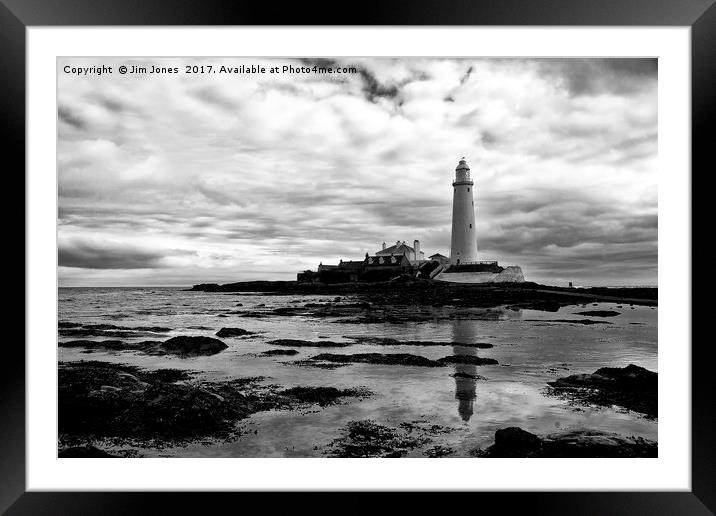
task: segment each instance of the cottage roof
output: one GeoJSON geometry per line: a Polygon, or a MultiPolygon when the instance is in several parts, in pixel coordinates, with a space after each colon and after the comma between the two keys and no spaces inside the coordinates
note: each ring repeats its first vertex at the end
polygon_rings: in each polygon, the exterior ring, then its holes
{"type": "Polygon", "coordinates": [[[377,252],[376,253],[377,256],[404,255],[402,254],[410,255],[414,254],[415,251],[413,247],[407,245],[401,242],[401,243],[391,246],[377,252]]]}
{"type": "Polygon", "coordinates": [[[339,265],[339,268],[344,269],[362,269],[364,265],[364,260],[360,260],[362,261],[341,261],[339,265]]]}
{"type": "Polygon", "coordinates": [[[405,266],[409,266],[410,263],[406,256],[402,255],[387,256],[383,255],[378,255],[374,256],[369,256],[365,262],[368,267],[386,267],[405,266]]]}

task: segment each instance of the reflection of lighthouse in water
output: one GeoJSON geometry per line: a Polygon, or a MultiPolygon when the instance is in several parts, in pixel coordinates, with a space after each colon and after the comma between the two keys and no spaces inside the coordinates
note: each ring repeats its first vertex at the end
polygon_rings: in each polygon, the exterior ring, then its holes
{"type": "MultiPolygon", "coordinates": [[[[474,411],[474,404],[476,397],[476,384],[477,366],[470,364],[455,364],[455,378],[456,388],[455,397],[458,401],[458,412],[464,422],[469,421],[474,411]]],[[[476,342],[477,329],[476,325],[476,321],[464,320],[455,320],[452,322],[453,328],[453,341],[467,344],[476,342]]],[[[459,346],[453,346],[453,353],[456,355],[477,355],[477,349],[473,347],[459,346]]]]}

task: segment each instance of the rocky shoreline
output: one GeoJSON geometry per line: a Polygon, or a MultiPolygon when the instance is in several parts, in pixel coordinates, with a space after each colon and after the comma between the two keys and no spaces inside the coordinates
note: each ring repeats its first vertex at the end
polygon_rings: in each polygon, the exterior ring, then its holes
{"type": "MultiPolygon", "coordinates": [[[[196,284],[190,291],[225,293],[248,292],[259,292],[276,295],[351,295],[370,305],[408,305],[474,307],[493,307],[503,305],[540,310],[556,311],[562,306],[581,304],[606,297],[611,301],[637,305],[656,306],[658,301],[658,288],[620,288],[598,287],[579,289],[542,285],[535,283],[460,284],[413,278],[409,276],[401,276],[390,281],[373,283],[353,283],[333,284],[305,283],[293,281],[254,281],[225,284],[196,284]]],[[[323,307],[317,304],[303,307],[310,309],[323,307]]],[[[359,303],[351,308],[367,308],[359,303]]],[[[322,308],[330,308],[329,304],[322,308]]]]}
{"type": "Polygon", "coordinates": [[[128,365],[96,361],[60,362],[58,369],[58,425],[60,453],[67,457],[67,449],[99,448],[108,444],[159,448],[204,440],[231,440],[241,435],[235,423],[257,412],[280,409],[294,409],[308,405],[325,406],[352,398],[365,398],[372,394],[366,389],[305,386],[286,388],[275,385],[264,385],[262,377],[244,378],[221,381],[208,381],[197,379],[193,373],[175,369],[148,370],[128,365]]]}
{"type": "Polygon", "coordinates": [[[623,368],[601,368],[590,374],[578,374],[558,379],[552,382],[548,382],[552,394],[565,397],[577,403],[605,406],[616,405],[641,413],[652,419],[658,417],[658,374],[636,365],[631,364],[623,368]]]}
{"type": "Polygon", "coordinates": [[[509,427],[495,431],[495,443],[484,450],[480,449],[474,450],[472,455],[476,457],[515,458],[611,458],[658,457],[658,447],[656,442],[639,437],[618,435],[613,433],[585,430],[575,430],[551,434],[542,438],[519,427],[509,427]]]}
{"type": "MultiPolygon", "coordinates": [[[[265,383],[263,377],[241,378],[219,381],[208,381],[197,378],[197,374],[175,369],[148,370],[129,365],[95,361],[59,363],[59,435],[58,452],[60,457],[92,457],[137,456],[139,449],[183,446],[192,442],[234,441],[242,434],[236,423],[258,412],[281,409],[290,410],[308,406],[323,407],[373,395],[367,388],[341,388],[329,386],[304,386],[284,387],[265,383]]],[[[578,429],[539,437],[518,427],[497,429],[494,444],[484,449],[475,449],[469,454],[475,457],[652,457],[657,455],[657,443],[646,439],[584,429],[578,429]]],[[[434,441],[433,437],[460,431],[423,422],[405,422],[394,428],[369,420],[350,422],[341,436],[328,444],[323,453],[326,457],[400,457],[420,448],[427,457],[451,456],[456,451],[445,443],[434,441]]],[[[591,374],[571,375],[548,383],[555,395],[570,396],[581,403],[593,405],[615,405],[639,412],[650,418],[656,418],[657,374],[633,364],[623,368],[601,368],[591,374]]],[[[428,367],[439,367],[451,364],[495,364],[495,360],[457,354],[436,360],[405,354],[379,354],[333,355],[324,353],[308,359],[317,362],[358,363],[428,367]]],[[[457,372],[454,376],[486,381],[486,377],[457,372]]],[[[269,355],[290,355],[289,350],[275,350],[284,352],[269,355]]]]}
{"type": "MultiPolygon", "coordinates": [[[[656,442],[579,427],[580,418],[564,417],[561,433],[551,433],[542,426],[522,425],[540,436],[517,427],[497,428],[493,445],[470,449],[460,432],[467,430],[431,424],[421,411],[405,418],[383,419],[350,404],[365,398],[379,399],[393,387],[376,389],[382,379],[396,376],[410,378],[436,379],[448,375],[461,411],[480,396],[480,385],[484,393],[526,371],[514,369],[514,343],[493,337],[496,333],[402,333],[401,325],[372,332],[376,326],[333,326],[351,324],[424,322],[475,326],[521,328],[550,335],[596,338],[595,333],[623,331],[650,312],[648,308],[626,316],[638,293],[646,307],[657,305],[657,289],[621,292],[602,290],[588,295],[621,295],[624,300],[602,307],[574,289],[551,289],[537,284],[465,286],[405,278],[391,283],[320,286],[283,282],[256,282],[192,289],[223,296],[200,316],[175,325],[167,318],[157,318],[145,326],[140,318],[124,326],[94,319],[92,323],[63,320],[58,324],[59,346],[75,362],[59,361],[59,432],[58,453],[60,457],[131,457],[162,449],[193,444],[216,444],[240,439],[245,425],[265,417],[261,415],[241,424],[255,414],[278,410],[315,412],[338,403],[352,414],[334,425],[332,439],[320,442],[309,453],[327,457],[473,456],[478,457],[655,457],[656,442]],[[244,359],[260,365],[240,368],[246,377],[216,380],[211,370],[192,372],[182,369],[153,369],[166,363],[192,368],[198,363],[217,364],[226,360],[239,365],[244,359]],[[272,331],[276,316],[281,324],[322,328],[316,333],[272,331]],[[251,292],[296,295],[294,299],[251,302],[251,292]],[[532,314],[533,320],[509,311],[525,309],[560,314],[532,314]],[[123,353],[129,362],[152,365],[150,369],[113,362],[123,353]],[[312,368],[325,370],[324,385],[315,385],[312,368]],[[79,360],[85,352],[107,357],[108,362],[79,360]],[[240,318],[269,319],[269,324],[240,318]],[[267,377],[248,377],[260,370],[267,377]],[[276,386],[268,377],[282,378],[276,386]],[[303,294],[314,294],[319,298],[305,299],[303,294]],[[369,379],[367,387],[354,387],[369,379]]],[[[568,414],[605,407],[620,416],[633,411],[636,431],[651,437],[647,424],[657,423],[657,373],[632,364],[622,368],[598,368],[599,361],[586,370],[569,367],[538,373],[538,385],[531,387],[542,399],[551,398],[568,414]]],[[[543,369],[557,364],[545,361],[543,369]]]]}

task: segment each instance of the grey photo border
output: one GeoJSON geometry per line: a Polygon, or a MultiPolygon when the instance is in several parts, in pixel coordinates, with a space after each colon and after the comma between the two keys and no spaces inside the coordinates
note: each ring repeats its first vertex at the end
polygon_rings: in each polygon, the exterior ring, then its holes
{"type": "MultiPolygon", "coordinates": [[[[25,170],[25,84],[26,28],[36,26],[205,26],[209,25],[388,26],[685,26],[691,28],[692,138],[692,186],[716,168],[711,147],[716,143],[716,64],[716,0],[469,0],[386,0],[362,4],[316,1],[309,3],[273,3],[245,0],[0,0],[0,97],[6,179],[19,176],[14,169],[25,170]]],[[[714,376],[708,369],[714,359],[708,339],[697,340],[692,326],[692,342],[668,343],[692,347],[692,490],[688,492],[585,492],[451,493],[450,505],[468,503],[484,510],[494,508],[504,512],[528,511],[539,514],[714,514],[716,507],[716,417],[711,393],[716,392],[714,376]]],[[[259,493],[140,493],[26,492],[25,393],[25,349],[7,338],[4,353],[6,367],[0,379],[0,510],[9,514],[121,514],[218,512],[223,507],[247,507],[267,500],[259,493]]],[[[340,505],[326,503],[325,493],[269,494],[273,509],[286,505],[289,510],[306,508],[314,512],[367,512],[384,505],[386,493],[341,493],[340,505]]],[[[434,493],[414,493],[400,498],[400,511],[427,510],[436,498],[434,493]]],[[[709,218],[692,200],[692,236],[709,218]]],[[[692,270],[706,266],[703,256],[692,252],[692,270]]],[[[695,300],[691,286],[693,313],[705,310],[695,300]]],[[[25,192],[25,174],[13,190],[25,192]]],[[[25,225],[16,241],[25,241],[25,225]]],[[[23,244],[23,270],[28,274],[23,244]]],[[[23,315],[27,308],[23,294],[23,315]]]]}

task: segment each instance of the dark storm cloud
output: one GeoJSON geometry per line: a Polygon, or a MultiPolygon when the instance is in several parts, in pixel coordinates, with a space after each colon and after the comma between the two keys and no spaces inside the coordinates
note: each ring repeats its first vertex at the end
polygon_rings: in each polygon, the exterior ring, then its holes
{"type": "Polygon", "coordinates": [[[634,59],[616,58],[594,59],[537,59],[542,73],[561,80],[573,96],[598,94],[604,92],[612,92],[618,94],[628,94],[643,88],[646,81],[655,81],[657,76],[658,59],[654,58],[648,59],[642,58],[634,59]]]}
{"type": "Polygon", "coordinates": [[[206,87],[199,88],[190,92],[191,95],[199,100],[221,109],[234,110],[238,108],[238,106],[235,102],[223,95],[213,87],[208,86],[206,87]]]}
{"type": "Polygon", "coordinates": [[[235,192],[230,192],[199,183],[195,185],[196,190],[209,200],[222,205],[231,205],[244,206],[246,202],[245,198],[235,192]]]}
{"type": "Polygon", "coordinates": [[[460,85],[462,85],[466,82],[467,82],[474,70],[474,66],[469,66],[465,73],[462,76],[459,81],[460,85]]]}
{"type": "Polygon", "coordinates": [[[166,256],[196,254],[192,252],[173,250],[167,253],[154,250],[140,249],[109,242],[70,241],[60,243],[58,250],[58,265],[62,267],[97,269],[133,269],[156,268],[162,266],[162,261],[166,256]]]}
{"type": "Polygon", "coordinates": [[[623,73],[634,76],[639,76],[652,79],[655,78],[658,70],[658,58],[639,58],[635,59],[627,58],[610,58],[608,59],[595,60],[601,65],[608,69],[610,69],[616,73],[623,73]]]}
{"type": "Polygon", "coordinates": [[[374,74],[365,67],[359,66],[357,69],[363,84],[362,90],[367,99],[371,102],[375,102],[380,98],[387,98],[389,101],[397,98],[399,94],[399,89],[397,85],[393,84],[384,84],[380,83],[374,74]]]}
{"type": "Polygon", "coordinates": [[[487,130],[483,130],[480,135],[480,141],[486,146],[491,146],[496,144],[499,142],[499,138],[491,132],[487,130]]]}
{"type": "Polygon", "coordinates": [[[105,93],[97,93],[90,97],[95,103],[110,111],[114,113],[121,113],[127,110],[128,107],[123,100],[116,98],[110,96],[105,93]]]}
{"type": "Polygon", "coordinates": [[[655,216],[645,216],[641,217],[625,217],[617,219],[608,219],[601,221],[589,221],[585,219],[579,219],[583,223],[559,221],[548,219],[540,223],[517,225],[509,228],[509,234],[495,235],[488,233],[481,239],[483,245],[491,249],[498,249],[510,253],[531,253],[539,251],[551,246],[562,248],[571,248],[581,244],[598,243],[608,246],[613,244],[634,243],[649,243],[654,241],[654,235],[656,228],[655,216]]]}
{"type": "Polygon", "coordinates": [[[58,108],[58,116],[61,122],[63,122],[77,129],[81,130],[85,128],[86,124],[82,118],[76,113],[69,108],[65,106],[60,105],[58,108]]]}

